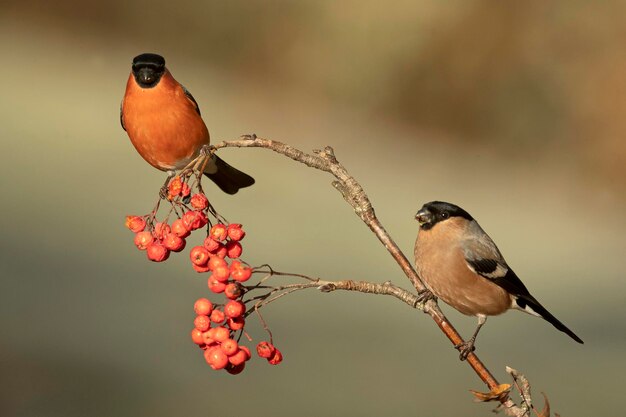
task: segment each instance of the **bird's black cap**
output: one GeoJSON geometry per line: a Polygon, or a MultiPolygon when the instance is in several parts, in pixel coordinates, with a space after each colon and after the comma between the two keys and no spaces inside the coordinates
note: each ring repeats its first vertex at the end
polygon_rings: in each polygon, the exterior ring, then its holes
{"type": "Polygon", "coordinates": [[[133,60],[133,68],[149,67],[160,68],[165,67],[165,59],[161,56],[157,54],[149,53],[145,53],[135,57],[133,60]]]}
{"type": "Polygon", "coordinates": [[[416,219],[420,222],[420,227],[427,230],[431,228],[439,222],[454,217],[460,217],[471,221],[475,219],[466,211],[460,207],[450,203],[439,201],[433,201],[423,205],[416,215],[416,219]]]}

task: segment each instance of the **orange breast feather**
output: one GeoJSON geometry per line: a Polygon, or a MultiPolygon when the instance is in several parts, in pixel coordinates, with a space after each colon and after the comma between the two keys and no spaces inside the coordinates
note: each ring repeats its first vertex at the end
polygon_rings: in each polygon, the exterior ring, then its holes
{"type": "Polygon", "coordinates": [[[124,125],[131,141],[138,152],[151,165],[161,170],[181,169],[186,165],[196,156],[202,146],[209,143],[209,133],[205,124],[200,116],[196,111],[193,103],[188,99],[179,83],[166,71],[160,81],[155,87],[145,89],[138,86],[131,74],[128,80],[123,105],[123,115],[124,125]]]}

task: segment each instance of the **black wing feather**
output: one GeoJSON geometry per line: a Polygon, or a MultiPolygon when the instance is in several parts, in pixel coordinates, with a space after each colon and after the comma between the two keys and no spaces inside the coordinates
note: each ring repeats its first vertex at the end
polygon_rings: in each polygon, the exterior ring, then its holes
{"type": "Polygon", "coordinates": [[[198,105],[195,99],[191,93],[185,87],[181,85],[185,94],[188,99],[192,101],[195,107],[195,109],[199,116],[201,113],[198,105]]]}

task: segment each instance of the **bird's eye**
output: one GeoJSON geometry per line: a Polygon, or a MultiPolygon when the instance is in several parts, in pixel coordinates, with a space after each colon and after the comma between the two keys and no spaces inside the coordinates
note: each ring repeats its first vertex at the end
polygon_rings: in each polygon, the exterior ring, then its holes
{"type": "Polygon", "coordinates": [[[442,214],[441,212],[441,216],[443,219],[447,219],[449,216],[449,214],[447,212],[443,212],[442,214]]]}

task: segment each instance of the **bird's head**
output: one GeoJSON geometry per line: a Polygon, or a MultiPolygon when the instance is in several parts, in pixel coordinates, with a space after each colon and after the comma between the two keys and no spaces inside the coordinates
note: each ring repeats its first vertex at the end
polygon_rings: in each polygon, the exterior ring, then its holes
{"type": "Polygon", "coordinates": [[[471,215],[463,209],[453,204],[439,201],[433,201],[423,205],[421,209],[416,213],[415,218],[419,223],[421,229],[428,230],[438,223],[454,217],[460,217],[472,221],[473,219],[471,215]]]}
{"type": "Polygon", "coordinates": [[[145,53],[134,57],[132,65],[132,73],[138,85],[143,88],[152,88],[156,86],[165,72],[165,61],[163,57],[159,55],[150,53],[145,53]]]}

